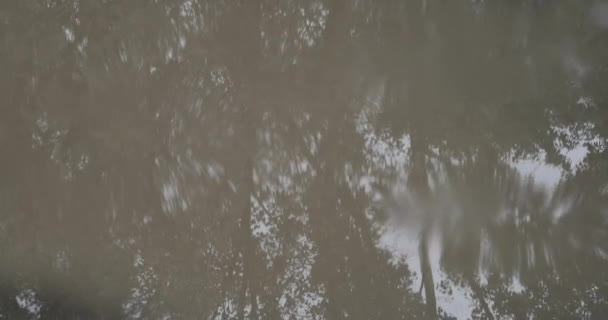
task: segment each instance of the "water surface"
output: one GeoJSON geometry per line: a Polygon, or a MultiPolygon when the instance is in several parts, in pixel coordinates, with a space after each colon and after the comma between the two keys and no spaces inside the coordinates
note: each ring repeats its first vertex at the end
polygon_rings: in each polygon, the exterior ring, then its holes
{"type": "Polygon", "coordinates": [[[0,319],[606,319],[608,309],[608,5],[600,1],[270,0],[255,1],[183,0],[168,1],[52,0],[30,1],[4,0],[0,4],[0,319]]]}

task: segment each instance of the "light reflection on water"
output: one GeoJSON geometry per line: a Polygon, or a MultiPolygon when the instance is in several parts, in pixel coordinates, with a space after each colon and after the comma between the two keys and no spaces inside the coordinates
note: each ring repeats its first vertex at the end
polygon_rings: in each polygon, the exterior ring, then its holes
{"type": "Polygon", "coordinates": [[[599,1],[370,1],[318,0],[307,2],[282,1],[182,0],[146,2],[9,0],[0,3],[0,178],[0,318],[17,319],[461,319],[604,319],[608,313],[608,168],[606,96],[607,6],[599,1]]]}

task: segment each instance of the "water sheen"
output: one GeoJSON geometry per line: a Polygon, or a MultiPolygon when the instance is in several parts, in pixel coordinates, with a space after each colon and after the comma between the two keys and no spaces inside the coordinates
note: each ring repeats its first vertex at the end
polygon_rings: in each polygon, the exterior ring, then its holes
{"type": "Polygon", "coordinates": [[[242,1],[234,0],[2,0],[0,6],[0,319],[604,319],[608,318],[608,6],[600,1],[278,0],[242,1]]]}

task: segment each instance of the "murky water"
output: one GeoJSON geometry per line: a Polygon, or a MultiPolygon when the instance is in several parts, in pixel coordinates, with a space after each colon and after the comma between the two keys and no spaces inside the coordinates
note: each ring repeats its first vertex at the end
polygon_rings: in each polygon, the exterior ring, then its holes
{"type": "Polygon", "coordinates": [[[312,0],[215,1],[3,0],[0,4],[0,313],[2,319],[603,319],[608,315],[608,17],[608,4],[597,1],[482,1],[312,0]]]}

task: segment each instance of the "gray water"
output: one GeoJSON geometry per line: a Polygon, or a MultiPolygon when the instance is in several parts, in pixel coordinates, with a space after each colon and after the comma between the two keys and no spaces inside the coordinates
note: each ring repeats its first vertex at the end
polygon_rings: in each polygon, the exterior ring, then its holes
{"type": "Polygon", "coordinates": [[[104,0],[2,0],[0,8],[0,319],[607,319],[608,310],[608,4],[600,1],[519,1],[277,0],[243,1],[232,0],[118,1],[104,0]]]}

